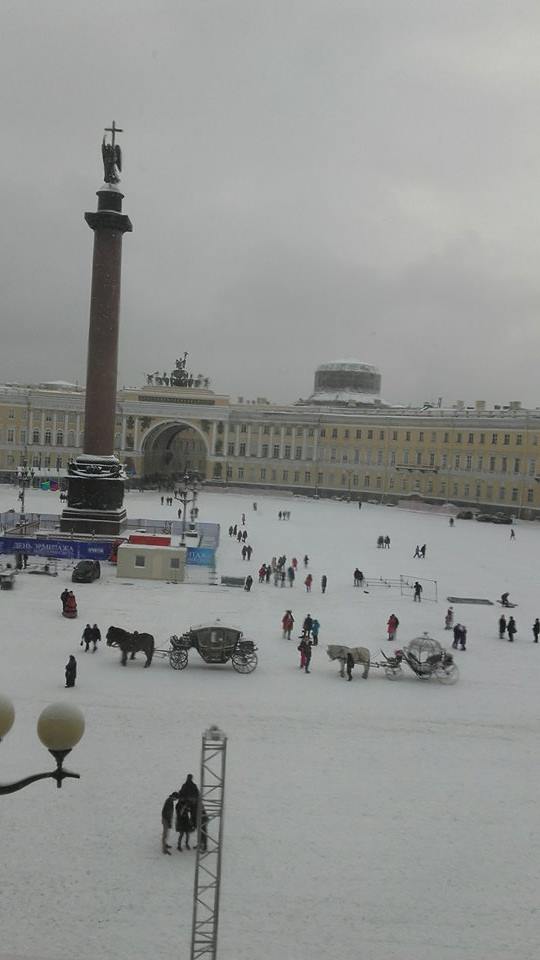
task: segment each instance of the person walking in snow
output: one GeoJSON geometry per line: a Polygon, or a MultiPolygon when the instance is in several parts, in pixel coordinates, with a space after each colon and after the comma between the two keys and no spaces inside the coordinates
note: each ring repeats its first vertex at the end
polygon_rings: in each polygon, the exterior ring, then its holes
{"type": "Polygon", "coordinates": [[[392,613],[389,618],[387,622],[387,626],[388,640],[394,642],[395,640],[397,629],[399,625],[399,621],[396,615],[392,613]]]}
{"type": "Polygon", "coordinates": [[[349,650],[346,657],[346,664],[347,680],[352,682],[352,670],[354,669],[355,663],[353,656],[349,650]]]}
{"type": "Polygon", "coordinates": [[[538,639],[540,634],[540,621],[537,617],[533,624],[532,629],[534,640],[533,642],[538,643],[538,639]]]}
{"type": "Polygon", "coordinates": [[[244,590],[248,592],[250,592],[253,583],[253,579],[251,575],[247,575],[244,586],[244,590]]]}
{"type": "Polygon", "coordinates": [[[454,618],[453,607],[449,607],[445,616],[445,630],[450,630],[452,627],[454,618]]]}
{"type": "Polygon", "coordinates": [[[514,638],[517,632],[517,628],[515,620],[513,616],[511,616],[508,621],[507,628],[508,642],[514,642],[514,638]]]}
{"type": "Polygon", "coordinates": [[[77,673],[77,665],[76,658],[71,654],[65,668],[65,681],[66,679],[65,687],[67,688],[75,686],[76,677],[77,673]]]}
{"type": "Polygon", "coordinates": [[[515,538],[515,530],[512,528],[510,531],[510,540],[514,540],[515,538]]]}
{"type": "Polygon", "coordinates": [[[419,545],[416,545],[415,551],[413,555],[413,558],[420,558],[421,556],[420,548],[419,545]]]}
{"type": "Polygon", "coordinates": [[[97,643],[101,641],[101,633],[96,623],[93,624],[92,631],[92,636],[93,648],[92,652],[96,652],[97,648],[97,643]]]}
{"type": "Polygon", "coordinates": [[[323,594],[325,594],[327,585],[327,577],[324,573],[321,578],[321,590],[323,594]]]}
{"type": "Polygon", "coordinates": [[[283,638],[290,640],[291,638],[291,633],[294,626],[294,617],[291,610],[287,610],[284,615],[281,622],[282,622],[283,638]]]}
{"type": "Polygon", "coordinates": [[[247,553],[247,548],[245,544],[244,544],[241,551],[242,558],[245,562],[247,553]]]}
{"type": "Polygon", "coordinates": [[[499,633],[499,639],[503,639],[505,635],[507,627],[507,622],[505,617],[503,613],[498,621],[499,633]]]}
{"type": "Polygon", "coordinates": [[[310,572],[306,577],[304,583],[305,583],[306,591],[311,593],[311,589],[313,578],[310,572]]]}
{"type": "Polygon", "coordinates": [[[318,641],[320,626],[320,622],[315,617],[312,621],[311,629],[311,633],[313,640],[313,646],[318,646],[318,641]]]}
{"type": "Polygon", "coordinates": [[[85,648],[84,652],[89,652],[90,644],[93,639],[93,631],[91,626],[87,623],[83,631],[81,642],[79,646],[83,646],[83,642],[85,644],[85,648]]]}
{"type": "Polygon", "coordinates": [[[248,562],[251,560],[252,552],[253,552],[253,548],[251,545],[247,545],[246,549],[246,553],[248,562]]]}
{"type": "Polygon", "coordinates": [[[459,638],[460,648],[464,652],[466,649],[467,629],[465,625],[460,625],[460,634],[459,638]]]}
{"type": "Polygon", "coordinates": [[[426,555],[426,550],[427,548],[425,543],[420,549],[420,554],[423,559],[425,559],[426,555]]]}
{"type": "Polygon", "coordinates": [[[413,588],[414,590],[414,594],[413,599],[416,603],[416,601],[421,602],[421,596],[423,589],[421,585],[418,581],[416,581],[413,588]]]}
{"type": "Polygon", "coordinates": [[[304,567],[307,568],[309,562],[309,558],[307,554],[305,554],[303,559],[304,567]]]}
{"type": "Polygon", "coordinates": [[[178,798],[178,793],[173,791],[167,798],[163,806],[161,815],[162,825],[162,838],[161,842],[162,846],[162,854],[170,854],[171,845],[168,842],[169,833],[172,828],[174,807],[174,803],[178,798]]]}
{"type": "Polygon", "coordinates": [[[301,640],[297,648],[300,653],[300,669],[304,669],[306,673],[310,673],[309,667],[311,659],[312,649],[312,644],[310,639],[306,636],[301,639],[301,640]]]}
{"type": "Polygon", "coordinates": [[[461,623],[456,623],[453,628],[453,633],[454,639],[452,645],[453,649],[457,649],[460,642],[461,636],[461,623]]]}
{"type": "Polygon", "coordinates": [[[193,829],[193,824],[190,805],[188,801],[183,798],[179,798],[176,807],[176,830],[179,834],[177,848],[180,852],[182,849],[182,840],[185,836],[185,845],[186,849],[190,850],[189,836],[193,829]]]}
{"type": "Polygon", "coordinates": [[[258,574],[259,579],[259,583],[263,583],[265,579],[266,575],[266,565],[263,563],[259,569],[258,574]]]}
{"type": "Polygon", "coordinates": [[[303,623],[302,638],[306,637],[309,638],[311,633],[313,623],[313,619],[312,619],[310,614],[308,613],[305,618],[303,623]]]}
{"type": "Polygon", "coordinates": [[[290,565],[287,570],[287,576],[290,588],[291,587],[292,588],[294,584],[295,577],[295,573],[294,569],[292,565],[290,565]]]}

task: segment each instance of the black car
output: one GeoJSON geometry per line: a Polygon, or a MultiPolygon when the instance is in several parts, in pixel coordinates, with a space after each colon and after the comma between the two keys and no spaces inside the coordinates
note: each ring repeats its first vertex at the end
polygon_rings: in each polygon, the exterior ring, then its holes
{"type": "Polygon", "coordinates": [[[72,582],[81,583],[88,583],[100,578],[100,563],[96,560],[82,560],[76,564],[72,574],[72,582]]]}

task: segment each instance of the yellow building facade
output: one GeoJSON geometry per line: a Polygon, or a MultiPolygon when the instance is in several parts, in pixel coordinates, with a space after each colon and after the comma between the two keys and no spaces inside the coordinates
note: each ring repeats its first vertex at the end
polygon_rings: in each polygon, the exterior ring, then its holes
{"type": "MultiPolygon", "coordinates": [[[[335,408],[307,403],[284,405],[259,402],[234,402],[207,389],[147,386],[118,391],[115,451],[136,483],[172,480],[196,472],[210,484],[286,490],[314,496],[339,496],[388,502],[417,498],[436,503],[452,503],[488,510],[500,510],[531,519],[540,516],[540,412],[524,410],[517,403],[505,408],[488,409],[480,402],[473,407],[418,409],[379,406],[368,409],[335,408]]],[[[84,431],[84,390],[68,384],[56,383],[37,386],[0,386],[0,476],[8,480],[24,462],[40,475],[64,474],[69,460],[81,450],[84,431]]]]}

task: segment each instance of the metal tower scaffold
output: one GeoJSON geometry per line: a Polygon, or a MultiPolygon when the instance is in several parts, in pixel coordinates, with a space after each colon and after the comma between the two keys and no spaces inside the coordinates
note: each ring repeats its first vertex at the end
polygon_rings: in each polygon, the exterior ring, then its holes
{"type": "Polygon", "coordinates": [[[209,958],[215,960],[217,953],[223,825],[225,776],[227,737],[217,726],[213,725],[203,733],[202,740],[199,807],[197,832],[198,836],[194,888],[191,952],[190,959],[209,958]]]}

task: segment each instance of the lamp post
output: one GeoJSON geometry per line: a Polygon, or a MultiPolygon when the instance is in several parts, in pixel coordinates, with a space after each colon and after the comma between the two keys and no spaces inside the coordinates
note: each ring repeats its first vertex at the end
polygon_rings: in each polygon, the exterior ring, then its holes
{"type": "Polygon", "coordinates": [[[35,475],[33,468],[29,468],[26,462],[17,468],[17,477],[19,485],[19,491],[18,498],[21,504],[20,517],[20,527],[26,529],[25,502],[25,494],[27,486],[32,484],[33,479],[35,475]]]}
{"type": "Polygon", "coordinates": [[[196,506],[198,494],[196,478],[191,479],[187,473],[183,479],[183,487],[179,490],[175,491],[175,499],[182,503],[182,523],[181,546],[185,546],[186,521],[187,517],[187,507],[191,502],[192,506],[190,512],[191,525],[193,525],[198,515],[198,507],[196,506]]]}
{"type": "MultiPolygon", "coordinates": [[[[16,792],[36,781],[50,778],[56,780],[57,788],[61,787],[64,778],[80,778],[79,774],[68,771],[63,768],[64,759],[83,736],[85,725],[84,716],[78,708],[72,705],[61,703],[54,703],[45,708],[38,717],[37,730],[39,738],[56,760],[56,769],[48,772],[31,775],[9,784],[0,784],[0,796],[16,792]]],[[[10,730],[15,718],[15,712],[11,699],[0,694],[0,741],[10,730]]]]}

